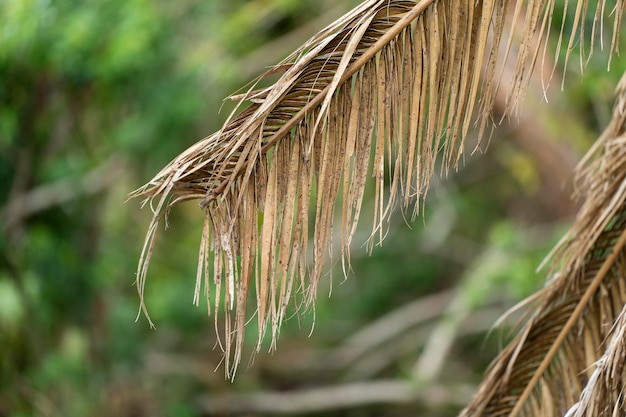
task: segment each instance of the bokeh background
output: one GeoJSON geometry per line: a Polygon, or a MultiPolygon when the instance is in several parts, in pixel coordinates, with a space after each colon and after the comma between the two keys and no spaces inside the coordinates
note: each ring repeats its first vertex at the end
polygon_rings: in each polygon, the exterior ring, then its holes
{"type": "Polygon", "coordinates": [[[171,215],[169,229],[161,232],[148,277],[147,304],[158,329],[151,330],[143,316],[136,320],[139,304],[133,277],[151,212],[126,195],[143,184],[180,151],[219,128],[234,105],[221,99],[239,90],[270,65],[275,64],[314,33],[358,3],[350,0],[88,0],[9,0],[0,4],[0,416],[172,416],[255,415],[350,416],[453,416],[469,398],[507,331],[487,332],[502,313],[541,286],[549,272],[535,270],[570,222],[578,204],[571,200],[573,168],[610,119],[613,90],[626,66],[626,60],[615,56],[607,73],[607,53],[597,50],[581,75],[579,51],[575,50],[565,71],[559,62],[545,100],[538,77],[518,115],[502,124],[480,150],[468,155],[458,171],[437,179],[416,222],[394,215],[385,242],[369,256],[364,246],[370,229],[365,223],[352,251],[353,273],[344,280],[340,264],[326,277],[314,312],[293,316],[282,330],[277,351],[270,354],[268,345],[253,357],[256,329],[250,327],[250,344],[234,382],[225,379],[213,323],[205,308],[191,305],[203,214],[194,203],[178,207],[171,215]]]}

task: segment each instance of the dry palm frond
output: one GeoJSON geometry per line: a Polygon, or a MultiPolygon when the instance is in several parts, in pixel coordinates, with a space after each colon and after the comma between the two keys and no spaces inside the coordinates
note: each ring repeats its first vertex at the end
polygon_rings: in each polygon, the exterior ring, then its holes
{"type": "MultiPolygon", "coordinates": [[[[208,299],[211,276],[215,287],[209,304],[217,311],[222,301],[225,312],[224,346],[227,372],[233,372],[240,359],[249,298],[256,298],[256,314],[259,325],[259,342],[269,327],[274,341],[288,305],[311,305],[330,248],[336,201],[341,199],[341,249],[344,271],[349,270],[349,247],[355,232],[368,177],[373,176],[375,204],[371,242],[381,241],[385,233],[385,222],[395,205],[416,213],[440,159],[442,173],[458,165],[470,126],[477,122],[480,137],[490,128],[490,117],[501,74],[514,42],[520,44],[513,89],[508,101],[508,112],[514,111],[535,65],[547,51],[538,46],[547,38],[555,6],[552,0],[368,0],[323,30],[266,75],[283,72],[279,80],[269,88],[239,95],[244,111],[232,116],[220,131],[200,141],[182,153],[134,195],[157,202],[138,267],[137,282],[143,311],[147,314],[142,295],[159,222],[175,204],[196,199],[206,212],[199,257],[195,302],[199,302],[204,276],[204,293],[208,299]],[[511,11],[516,18],[512,27],[505,28],[505,15],[511,11]],[[309,222],[309,208],[313,208],[313,222],[309,222]],[[498,48],[504,38],[506,48],[498,48]]],[[[567,56],[578,39],[584,39],[584,26],[580,16],[589,7],[587,1],[577,1],[567,56]]],[[[592,40],[603,24],[605,0],[598,2],[592,40]]],[[[623,0],[618,0],[613,10],[616,34],[619,28],[623,0]]],[[[610,49],[616,49],[615,36],[610,49]]]]}
{"type": "MultiPolygon", "coordinates": [[[[542,416],[563,415],[577,402],[586,384],[590,385],[578,407],[578,413],[593,411],[589,414],[574,414],[589,416],[610,415],[604,407],[611,411],[615,405],[622,407],[621,390],[611,391],[616,388],[623,388],[624,378],[612,380],[615,375],[615,353],[624,352],[623,326],[624,318],[612,329],[626,303],[626,251],[624,247],[626,243],[626,74],[620,83],[617,102],[611,123],[582,162],[579,171],[579,189],[584,201],[575,224],[563,240],[553,260],[559,267],[552,280],[542,291],[534,296],[532,304],[535,308],[515,339],[504,349],[495,361],[473,401],[461,416],[542,416]],[[598,369],[592,377],[593,365],[607,348],[607,354],[597,363],[598,369]],[[602,379],[599,375],[603,372],[610,377],[602,379]],[[610,344],[608,337],[613,331],[614,335],[610,344]]],[[[623,372],[623,355],[619,360],[618,372],[623,372]]],[[[618,415],[623,415],[625,409],[620,407],[618,415]]]]}
{"type": "Polygon", "coordinates": [[[595,368],[581,394],[579,402],[575,403],[565,415],[567,417],[589,417],[606,416],[616,417],[623,416],[626,412],[626,406],[624,396],[626,377],[624,362],[626,355],[626,305],[625,303],[613,329],[611,338],[602,357],[594,364],[595,368]]]}

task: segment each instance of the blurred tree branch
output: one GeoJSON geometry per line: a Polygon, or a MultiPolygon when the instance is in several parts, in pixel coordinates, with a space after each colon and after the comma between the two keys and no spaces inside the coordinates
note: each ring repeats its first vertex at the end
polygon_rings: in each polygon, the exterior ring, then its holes
{"type": "Polygon", "coordinates": [[[373,382],[359,382],[341,385],[299,390],[288,392],[261,392],[245,394],[221,394],[198,397],[197,402],[199,408],[208,415],[219,414],[266,413],[279,414],[297,414],[321,412],[381,404],[401,404],[420,403],[430,407],[436,407],[454,405],[464,405],[471,397],[473,390],[472,386],[460,384],[456,385],[438,385],[418,386],[407,381],[395,380],[381,380],[373,382]]]}
{"type": "Polygon", "coordinates": [[[0,211],[0,217],[4,230],[10,234],[21,223],[30,216],[55,206],[63,204],[71,200],[85,196],[95,194],[109,187],[117,181],[124,171],[125,164],[124,159],[120,154],[114,154],[103,163],[79,178],[65,178],[55,182],[38,186],[29,190],[15,195],[0,211]]]}

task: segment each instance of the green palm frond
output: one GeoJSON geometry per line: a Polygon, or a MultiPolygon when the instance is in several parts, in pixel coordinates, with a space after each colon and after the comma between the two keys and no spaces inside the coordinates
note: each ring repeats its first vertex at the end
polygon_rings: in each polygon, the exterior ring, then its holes
{"type": "MultiPolygon", "coordinates": [[[[258,344],[268,330],[275,340],[288,306],[305,307],[312,304],[332,241],[333,227],[340,227],[340,242],[344,271],[350,268],[349,248],[359,220],[365,187],[372,181],[376,200],[370,244],[383,240],[387,218],[396,206],[415,215],[440,162],[442,173],[459,166],[468,133],[475,125],[480,138],[489,134],[493,126],[491,112],[507,60],[517,60],[505,114],[515,112],[534,68],[547,52],[545,45],[554,13],[560,13],[553,0],[420,0],[368,0],[324,29],[261,78],[276,74],[283,74],[271,87],[257,91],[251,89],[239,97],[241,112],[233,114],[221,129],[184,151],[132,196],[142,196],[156,205],[138,267],[137,282],[143,312],[149,318],[143,297],[147,273],[159,223],[174,205],[196,199],[205,213],[196,284],[196,303],[203,294],[216,311],[223,300],[224,314],[223,346],[227,372],[232,374],[240,361],[246,320],[256,314],[259,325],[258,344]],[[248,298],[256,298],[256,311],[246,311],[248,298]],[[341,214],[341,223],[333,225],[335,210],[341,214]],[[211,278],[216,290],[209,294],[211,278]],[[308,212],[315,213],[311,224],[308,212]]],[[[601,30],[605,15],[613,15],[613,39],[609,50],[616,50],[624,2],[619,0],[612,6],[601,0],[595,6],[590,51],[601,30]]],[[[582,16],[590,6],[587,1],[580,0],[574,5],[574,26],[568,39],[567,58],[577,42],[583,47],[586,32],[582,16]]]]}

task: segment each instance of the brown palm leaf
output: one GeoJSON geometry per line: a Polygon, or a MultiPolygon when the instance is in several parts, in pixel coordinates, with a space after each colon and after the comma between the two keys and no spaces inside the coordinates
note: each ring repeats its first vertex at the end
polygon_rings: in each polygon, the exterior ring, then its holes
{"type": "MultiPolygon", "coordinates": [[[[199,256],[195,302],[199,302],[202,284],[208,300],[211,277],[215,287],[210,303],[217,312],[222,300],[225,313],[224,346],[227,372],[234,372],[240,359],[249,298],[256,298],[256,314],[259,325],[259,343],[269,327],[275,340],[288,305],[309,306],[314,299],[330,246],[336,202],[341,200],[341,249],[344,271],[349,270],[349,247],[358,223],[365,187],[372,176],[376,202],[370,244],[383,240],[387,218],[397,205],[416,214],[439,162],[443,173],[459,164],[469,128],[476,122],[480,137],[491,129],[490,114],[506,60],[517,59],[516,74],[506,112],[514,111],[535,65],[541,58],[555,7],[554,0],[368,0],[324,29],[277,66],[259,78],[282,72],[280,79],[270,87],[238,96],[243,111],[233,114],[221,130],[190,147],[163,169],[154,179],[133,194],[157,203],[138,266],[137,284],[146,317],[143,293],[158,224],[175,204],[197,199],[206,213],[199,256]],[[504,27],[507,12],[515,17],[512,27],[504,27]],[[509,57],[512,44],[517,42],[518,57],[509,57]],[[384,192],[384,183],[389,183],[389,193],[384,192]],[[309,208],[315,213],[310,222],[309,208]]],[[[613,13],[615,25],[611,51],[615,49],[624,1],[618,0],[612,9],[602,0],[597,3],[591,39],[595,39],[605,14],[613,13]]],[[[589,6],[586,0],[577,1],[567,57],[575,42],[586,38],[583,16],[589,6]]]]}
{"type": "Polygon", "coordinates": [[[584,200],[576,222],[558,247],[551,261],[555,264],[553,278],[543,290],[534,296],[532,302],[534,309],[516,337],[498,356],[472,402],[461,415],[472,416],[563,415],[578,401],[584,387],[587,391],[577,409],[580,416],[612,415],[615,406],[619,407],[616,415],[625,415],[622,397],[625,379],[614,375],[623,371],[624,357],[616,358],[616,354],[624,352],[624,317],[614,325],[626,304],[626,283],[623,278],[626,267],[626,141],[626,74],[619,85],[617,102],[611,123],[581,163],[578,180],[579,192],[584,200]],[[593,372],[594,362],[598,369],[593,372]]]}

